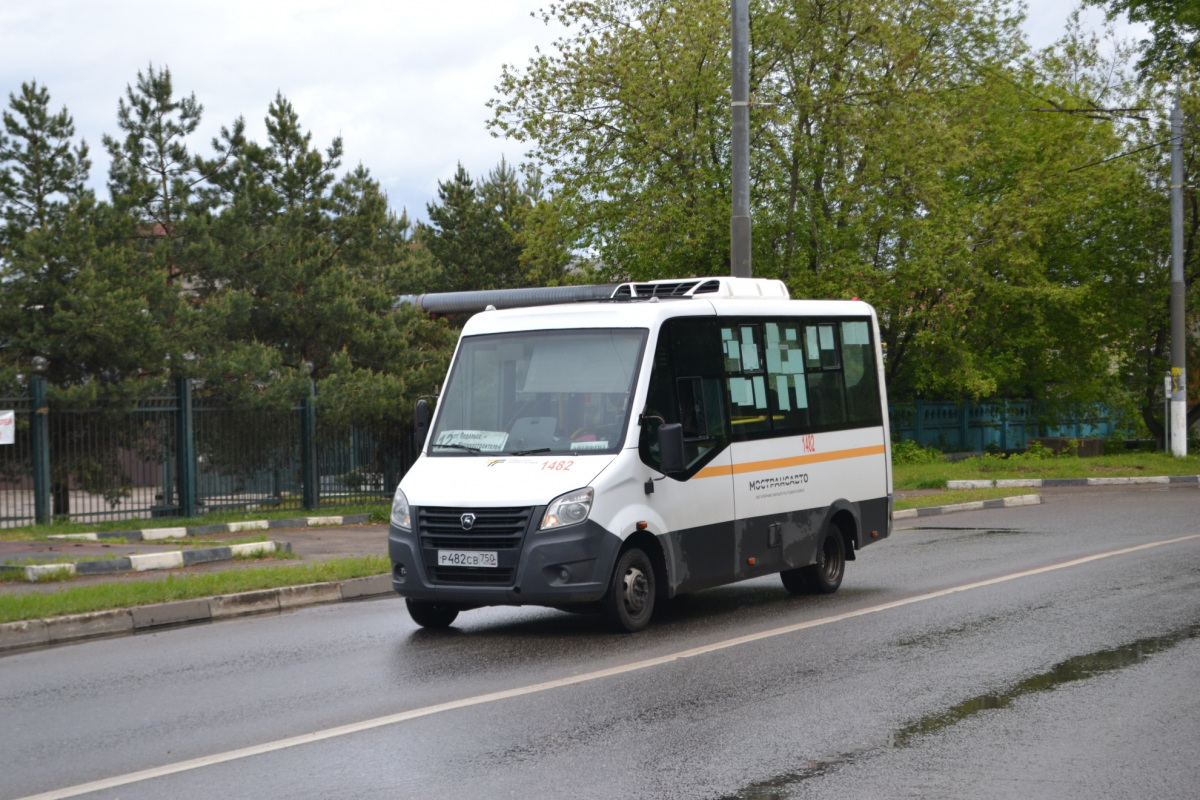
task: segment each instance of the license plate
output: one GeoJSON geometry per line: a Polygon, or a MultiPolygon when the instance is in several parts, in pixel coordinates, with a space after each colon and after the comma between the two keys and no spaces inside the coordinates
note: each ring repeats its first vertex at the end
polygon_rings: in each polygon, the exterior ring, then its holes
{"type": "Polygon", "coordinates": [[[438,550],[438,566],[478,567],[487,568],[498,568],[498,556],[496,551],[472,551],[438,550]]]}

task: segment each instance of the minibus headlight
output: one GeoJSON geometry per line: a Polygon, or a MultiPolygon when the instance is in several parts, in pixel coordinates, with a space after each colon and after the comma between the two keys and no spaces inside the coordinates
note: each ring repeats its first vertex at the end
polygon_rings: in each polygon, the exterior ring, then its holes
{"type": "Polygon", "coordinates": [[[542,530],[578,524],[586,520],[590,514],[593,498],[593,490],[589,487],[564,494],[553,500],[547,507],[539,529],[542,530]]]}
{"type": "Polygon", "coordinates": [[[411,530],[411,516],[409,504],[405,495],[398,485],[394,495],[391,513],[391,524],[396,527],[407,530],[411,530]]]}

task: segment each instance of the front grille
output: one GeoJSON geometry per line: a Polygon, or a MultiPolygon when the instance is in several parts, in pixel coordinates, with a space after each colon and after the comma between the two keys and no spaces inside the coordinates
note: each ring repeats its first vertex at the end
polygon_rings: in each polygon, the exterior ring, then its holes
{"type": "MultiPolygon", "coordinates": [[[[497,543],[488,547],[519,547],[528,523],[532,508],[420,508],[418,514],[418,524],[422,542],[432,546],[432,539],[452,538],[456,541],[468,540],[474,543],[486,539],[497,543]],[[470,530],[464,530],[461,519],[467,513],[475,515],[475,521],[470,530]]],[[[478,543],[469,546],[478,547],[478,543]]]]}
{"type": "Polygon", "coordinates": [[[464,584],[473,585],[511,585],[514,580],[515,568],[482,568],[460,567],[432,567],[430,571],[434,581],[440,583],[464,584]]]}
{"type": "Polygon", "coordinates": [[[426,567],[432,580],[437,583],[475,585],[511,585],[515,578],[515,572],[525,532],[530,522],[533,508],[430,508],[417,508],[417,526],[426,567]],[[499,562],[498,568],[437,566],[438,549],[497,551],[499,562]],[[475,520],[470,530],[463,530],[461,518],[466,513],[474,514],[475,520]]]}
{"type": "Polygon", "coordinates": [[[504,537],[489,537],[481,536],[477,537],[463,536],[426,536],[421,540],[426,546],[439,549],[452,549],[499,550],[513,547],[511,539],[504,537]]]}

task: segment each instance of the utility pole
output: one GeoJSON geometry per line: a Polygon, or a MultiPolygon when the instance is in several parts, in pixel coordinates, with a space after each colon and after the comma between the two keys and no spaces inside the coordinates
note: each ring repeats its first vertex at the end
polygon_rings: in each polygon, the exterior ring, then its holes
{"type": "Polygon", "coordinates": [[[731,276],[751,278],[751,228],[749,190],[749,25],[748,0],[732,0],[732,181],[731,252],[731,276]]]}
{"type": "Polygon", "coordinates": [[[1182,144],[1183,136],[1183,114],[1178,92],[1171,116],[1171,272],[1170,301],[1171,351],[1171,386],[1169,431],[1172,455],[1182,457],[1187,456],[1187,404],[1185,302],[1183,259],[1183,186],[1184,181],[1182,144]]]}

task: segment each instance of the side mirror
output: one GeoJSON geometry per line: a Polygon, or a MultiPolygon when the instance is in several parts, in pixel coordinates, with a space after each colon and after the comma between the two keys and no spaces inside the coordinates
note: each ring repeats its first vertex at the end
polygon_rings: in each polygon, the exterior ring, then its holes
{"type": "Polygon", "coordinates": [[[663,423],[657,429],[657,433],[662,472],[669,475],[685,472],[686,468],[683,427],[680,423],[663,423]]]}
{"type": "Polygon", "coordinates": [[[426,399],[422,398],[415,403],[413,432],[415,445],[418,452],[422,451],[427,437],[431,416],[429,405],[426,399]]]}

